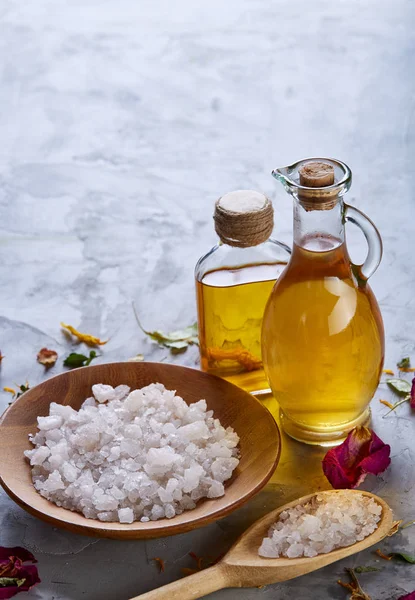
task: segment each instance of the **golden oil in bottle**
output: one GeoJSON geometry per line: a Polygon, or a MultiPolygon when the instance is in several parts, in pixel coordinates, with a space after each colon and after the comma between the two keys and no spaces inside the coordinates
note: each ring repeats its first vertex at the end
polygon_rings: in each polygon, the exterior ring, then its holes
{"type": "Polygon", "coordinates": [[[364,412],[377,387],[383,363],[383,332],[382,321],[377,303],[369,286],[357,287],[353,280],[344,244],[332,250],[317,252],[295,246],[289,268],[281,279],[267,307],[263,331],[263,344],[267,349],[267,368],[274,395],[283,410],[286,427],[288,418],[300,429],[328,433],[337,431],[343,426],[352,427],[355,420],[359,419],[364,412]]]}
{"type": "Polygon", "coordinates": [[[274,396],[279,403],[282,426],[289,435],[296,439],[310,444],[333,445],[340,443],[354,426],[368,424],[370,416],[369,405],[379,383],[384,357],[384,334],[381,314],[368,280],[380,263],[382,252],[381,238],[373,223],[359,210],[344,203],[343,196],[351,185],[351,173],[346,164],[333,159],[307,159],[273,172],[294,199],[294,243],[290,261],[272,291],[264,315],[262,333],[262,349],[264,365],[274,396]],[[345,243],[344,224],[347,220],[358,225],[364,233],[369,247],[367,258],[362,265],[352,264],[345,243]]]}
{"type": "Polygon", "coordinates": [[[273,286],[285,266],[285,263],[243,265],[236,268],[223,268],[205,273],[201,281],[196,282],[199,323],[199,337],[201,364],[203,370],[222,377],[252,393],[266,393],[269,387],[262,367],[261,348],[261,329],[264,310],[273,286]]]}
{"type": "Polygon", "coordinates": [[[274,284],[288,261],[290,250],[283,244],[269,238],[273,228],[273,210],[271,202],[261,193],[251,190],[239,190],[227,194],[218,200],[215,207],[215,226],[220,242],[198,261],[195,271],[201,368],[205,371],[220,376],[254,394],[269,393],[269,385],[263,372],[261,352],[261,329],[264,309],[274,284]]]}

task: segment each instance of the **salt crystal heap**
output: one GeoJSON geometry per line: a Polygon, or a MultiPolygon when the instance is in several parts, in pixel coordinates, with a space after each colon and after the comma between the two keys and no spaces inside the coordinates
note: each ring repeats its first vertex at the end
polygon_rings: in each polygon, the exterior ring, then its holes
{"type": "Polygon", "coordinates": [[[102,521],[128,523],[138,520],[143,522],[172,517],[196,506],[196,502],[203,497],[216,498],[225,494],[224,482],[229,479],[239,462],[237,446],[240,439],[231,427],[225,429],[207,408],[205,399],[189,405],[172,391],[157,383],[132,392],[126,384],[113,388],[109,385],[97,384],[92,387],[93,397],[87,398],[78,412],[69,406],[51,403],[49,417],[38,417],[38,433],[29,437],[35,449],[26,451],[25,456],[31,461],[34,486],[42,496],[62,507],[80,512],[87,518],[97,518],[102,521]]]}
{"type": "Polygon", "coordinates": [[[304,556],[309,557],[330,552],[336,548],[349,546],[365,538],[375,530],[381,517],[382,507],[371,498],[360,493],[340,492],[318,494],[305,504],[296,505],[284,511],[279,515],[279,519],[270,529],[259,550],[259,555],[268,558],[276,558],[282,556],[293,558],[304,556]]]}

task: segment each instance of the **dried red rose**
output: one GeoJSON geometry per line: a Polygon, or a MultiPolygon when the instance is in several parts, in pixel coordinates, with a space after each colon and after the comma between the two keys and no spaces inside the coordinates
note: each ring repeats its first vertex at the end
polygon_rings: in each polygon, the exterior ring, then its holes
{"type": "Polygon", "coordinates": [[[37,562],[34,556],[27,550],[21,547],[5,548],[7,547],[0,547],[0,600],[5,600],[10,598],[21,592],[30,590],[35,585],[40,582],[36,566],[32,565],[24,565],[25,562],[37,562]]]}
{"type": "Polygon", "coordinates": [[[50,368],[51,367],[56,363],[58,356],[57,352],[46,348],[43,348],[38,352],[37,357],[38,362],[45,366],[46,368],[50,368]]]}
{"type": "Polygon", "coordinates": [[[412,384],[410,394],[410,405],[413,410],[415,410],[415,376],[412,381],[412,384]]]}
{"type": "Polygon", "coordinates": [[[360,426],[352,430],[344,442],[340,445],[328,451],[322,462],[323,471],[333,488],[338,489],[346,489],[355,488],[363,482],[367,474],[370,473],[377,475],[384,471],[390,465],[390,446],[384,443],[373,431],[366,427],[360,426]]]}

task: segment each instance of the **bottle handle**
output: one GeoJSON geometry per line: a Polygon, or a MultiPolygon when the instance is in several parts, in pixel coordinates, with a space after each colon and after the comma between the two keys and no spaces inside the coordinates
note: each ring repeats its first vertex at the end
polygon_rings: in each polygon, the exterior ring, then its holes
{"type": "Polygon", "coordinates": [[[344,204],[344,215],[345,221],[357,225],[363,233],[366,239],[368,246],[368,254],[363,264],[352,264],[353,270],[356,276],[361,280],[365,282],[372,276],[380,264],[383,252],[383,246],[381,237],[378,230],[374,224],[364,213],[352,206],[344,204]]]}

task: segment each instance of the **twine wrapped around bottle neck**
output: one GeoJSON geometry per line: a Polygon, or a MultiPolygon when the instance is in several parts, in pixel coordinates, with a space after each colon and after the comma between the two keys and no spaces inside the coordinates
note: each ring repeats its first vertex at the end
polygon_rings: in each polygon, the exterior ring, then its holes
{"type": "Polygon", "coordinates": [[[253,190],[237,190],[222,196],[216,203],[214,216],[215,230],[222,242],[229,245],[244,248],[258,245],[268,240],[272,232],[274,223],[273,216],[273,207],[271,201],[264,195],[253,190]]]}

